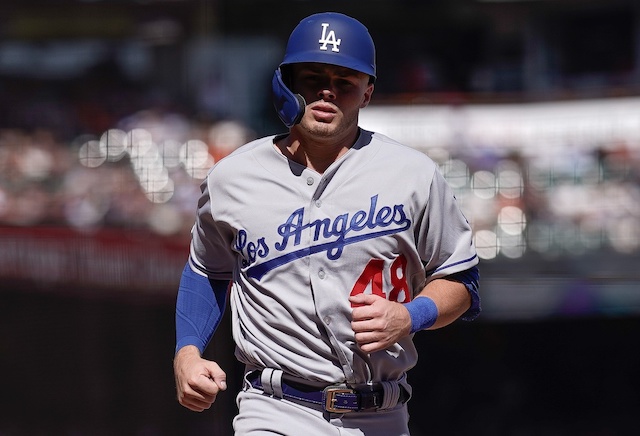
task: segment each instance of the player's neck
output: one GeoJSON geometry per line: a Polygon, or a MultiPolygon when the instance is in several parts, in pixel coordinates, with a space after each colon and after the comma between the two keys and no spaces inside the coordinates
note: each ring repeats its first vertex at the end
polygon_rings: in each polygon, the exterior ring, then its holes
{"type": "Polygon", "coordinates": [[[284,138],[277,145],[280,152],[290,159],[315,171],[322,175],[327,168],[342,156],[350,149],[357,139],[358,131],[353,134],[338,141],[334,138],[315,138],[298,135],[293,130],[290,135],[284,138]]]}

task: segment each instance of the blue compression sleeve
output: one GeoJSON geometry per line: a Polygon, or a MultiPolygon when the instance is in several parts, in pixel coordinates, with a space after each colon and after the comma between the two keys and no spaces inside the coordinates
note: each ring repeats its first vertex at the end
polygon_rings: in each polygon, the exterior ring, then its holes
{"type": "Polygon", "coordinates": [[[187,345],[195,345],[202,353],[211,339],[223,316],[226,304],[227,291],[229,282],[221,280],[211,280],[194,272],[187,261],[182,274],[177,297],[175,318],[176,328],[176,352],[181,348],[187,345]]]}
{"type": "Polygon", "coordinates": [[[481,302],[479,292],[479,271],[477,266],[476,266],[464,271],[450,275],[447,278],[463,283],[470,294],[471,298],[471,306],[461,317],[462,320],[471,321],[478,317],[481,311],[481,302]]]}

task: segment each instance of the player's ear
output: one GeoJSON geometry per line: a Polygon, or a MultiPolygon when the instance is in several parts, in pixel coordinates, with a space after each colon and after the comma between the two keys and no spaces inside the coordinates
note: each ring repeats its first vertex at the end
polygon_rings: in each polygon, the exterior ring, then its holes
{"type": "Polygon", "coordinates": [[[373,91],[374,91],[374,84],[370,82],[367,86],[367,88],[363,96],[363,100],[360,106],[361,109],[366,107],[370,103],[373,91]]]}

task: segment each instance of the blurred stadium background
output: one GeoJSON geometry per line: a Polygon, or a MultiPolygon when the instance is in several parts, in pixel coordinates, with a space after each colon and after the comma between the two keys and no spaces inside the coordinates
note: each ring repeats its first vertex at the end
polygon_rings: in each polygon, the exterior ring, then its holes
{"type": "Polygon", "coordinates": [[[422,359],[409,376],[417,389],[410,408],[413,435],[637,435],[640,401],[640,359],[636,351],[640,330],[640,5],[634,0],[379,0],[357,1],[247,0],[5,0],[0,7],[0,367],[3,406],[0,412],[0,436],[43,435],[229,435],[240,368],[234,362],[226,321],[208,353],[228,370],[231,390],[204,414],[189,413],[175,402],[172,371],[174,298],[187,247],[199,185],[207,169],[237,146],[255,137],[282,131],[269,101],[269,80],[282,55],[288,33],[303,16],[325,9],[349,13],[367,24],[377,43],[379,72],[373,104],[362,113],[361,125],[387,134],[427,153],[442,167],[472,225],[481,260],[483,314],[478,321],[416,336],[422,359]]]}

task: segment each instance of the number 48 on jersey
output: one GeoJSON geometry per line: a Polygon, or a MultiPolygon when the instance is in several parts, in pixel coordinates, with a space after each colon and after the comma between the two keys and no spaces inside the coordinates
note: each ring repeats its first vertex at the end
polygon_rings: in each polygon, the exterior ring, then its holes
{"type": "Polygon", "coordinates": [[[390,274],[391,289],[387,290],[383,289],[383,276],[385,263],[383,259],[372,259],[368,262],[363,271],[354,285],[350,295],[352,296],[367,292],[370,288],[370,293],[395,302],[406,303],[411,300],[411,296],[408,285],[406,275],[406,266],[407,262],[405,256],[401,255],[392,262],[389,272],[390,274]]]}

